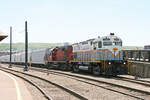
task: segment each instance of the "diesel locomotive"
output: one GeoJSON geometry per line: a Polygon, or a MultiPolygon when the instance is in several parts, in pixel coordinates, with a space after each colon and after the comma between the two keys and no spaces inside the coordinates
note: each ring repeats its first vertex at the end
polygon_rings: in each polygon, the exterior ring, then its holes
{"type": "Polygon", "coordinates": [[[72,68],[74,72],[78,72],[80,69],[85,70],[87,70],[91,72],[96,75],[103,74],[107,75],[111,75],[126,74],[128,71],[127,61],[124,58],[124,57],[122,49],[122,42],[121,38],[118,37],[113,34],[115,33],[110,33],[110,35],[108,36],[99,37],[95,39],[92,39],[78,43],[72,45],[73,47],[73,60],[70,61],[72,68]]]}

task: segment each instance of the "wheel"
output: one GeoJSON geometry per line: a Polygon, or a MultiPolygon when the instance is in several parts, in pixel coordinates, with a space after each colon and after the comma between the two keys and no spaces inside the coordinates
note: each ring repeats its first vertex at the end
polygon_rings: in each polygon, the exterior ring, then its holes
{"type": "Polygon", "coordinates": [[[93,72],[92,65],[89,65],[88,69],[88,73],[89,71],[92,75],[93,72]]]}
{"type": "Polygon", "coordinates": [[[73,72],[79,72],[79,66],[77,65],[73,65],[73,72]]]}
{"type": "Polygon", "coordinates": [[[53,69],[54,68],[52,63],[48,63],[47,68],[49,69],[53,69]]]}
{"type": "Polygon", "coordinates": [[[60,67],[60,69],[65,71],[68,70],[68,66],[66,64],[62,64],[60,67]]]}
{"type": "Polygon", "coordinates": [[[49,62],[47,65],[47,69],[50,69],[51,64],[49,62]]]}
{"type": "Polygon", "coordinates": [[[93,74],[96,75],[100,75],[100,67],[98,66],[94,66],[93,69],[93,74]]]}

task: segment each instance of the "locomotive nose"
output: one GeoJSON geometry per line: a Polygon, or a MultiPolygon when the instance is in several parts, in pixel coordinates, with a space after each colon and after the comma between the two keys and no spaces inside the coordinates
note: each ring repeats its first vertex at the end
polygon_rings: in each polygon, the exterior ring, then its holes
{"type": "Polygon", "coordinates": [[[118,53],[118,48],[114,47],[116,48],[113,48],[113,53],[115,57],[118,53]]]}
{"type": "Polygon", "coordinates": [[[113,48],[113,51],[117,51],[119,49],[117,48],[113,48]]]}

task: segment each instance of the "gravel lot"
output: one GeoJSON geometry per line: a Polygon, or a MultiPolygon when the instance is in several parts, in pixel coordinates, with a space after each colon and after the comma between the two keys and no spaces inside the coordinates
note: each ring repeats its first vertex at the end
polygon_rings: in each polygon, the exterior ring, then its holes
{"type": "MultiPolygon", "coordinates": [[[[138,100],[132,97],[126,96],[122,94],[114,92],[98,87],[94,86],[84,83],[80,82],[76,80],[61,76],[54,75],[50,73],[48,76],[46,73],[44,73],[31,70],[26,73],[29,73],[35,75],[37,75],[41,77],[45,78],[58,84],[60,84],[77,92],[85,96],[90,100],[138,100]]],[[[23,71],[23,69],[22,68],[14,67],[15,68],[11,68],[13,69],[21,71],[23,71]]],[[[96,77],[94,78],[98,78],[100,77],[96,77]]],[[[108,86],[106,85],[102,84],[105,86],[108,86]]],[[[8,65],[4,66],[7,67],[7,66],[8,65]]],[[[102,79],[101,77],[100,80],[102,79]]]]}

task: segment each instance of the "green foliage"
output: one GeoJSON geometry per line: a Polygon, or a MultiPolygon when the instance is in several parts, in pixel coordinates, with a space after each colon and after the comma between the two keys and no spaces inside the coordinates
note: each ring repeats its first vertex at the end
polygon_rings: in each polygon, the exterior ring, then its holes
{"type": "MultiPolygon", "coordinates": [[[[37,49],[52,48],[57,46],[61,46],[64,44],[62,43],[29,43],[29,49],[33,50],[37,49]]],[[[25,44],[23,43],[13,43],[12,47],[14,51],[17,50],[24,50],[25,46],[25,44]]],[[[9,50],[9,45],[10,47],[9,43],[0,43],[0,51],[5,51],[9,50]]],[[[127,49],[136,50],[142,49],[145,47],[135,46],[123,46],[124,51],[125,50],[127,49]]]]}
{"type": "MultiPolygon", "coordinates": [[[[29,43],[29,49],[33,50],[38,49],[51,48],[58,46],[62,46],[64,44],[62,43],[29,43]]],[[[15,50],[24,50],[25,46],[25,44],[23,43],[14,43],[12,44],[12,48],[15,52],[15,50]]],[[[9,50],[9,46],[10,47],[9,43],[0,43],[0,51],[5,51],[9,50]]]]}

